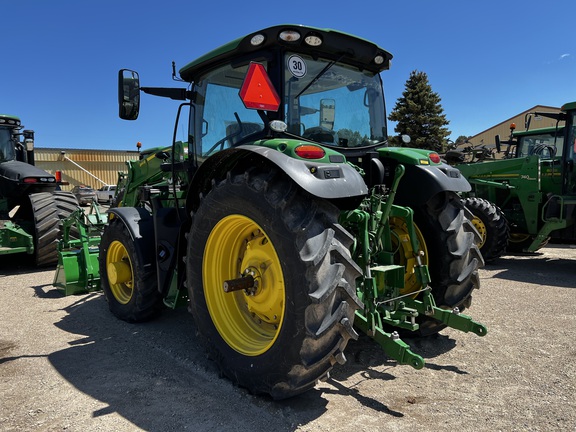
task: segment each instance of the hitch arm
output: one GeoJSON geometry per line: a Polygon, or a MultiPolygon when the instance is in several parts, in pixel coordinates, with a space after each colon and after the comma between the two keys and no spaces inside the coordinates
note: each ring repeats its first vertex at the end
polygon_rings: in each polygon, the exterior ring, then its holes
{"type": "Polygon", "coordinates": [[[436,306],[434,299],[430,291],[426,291],[423,295],[422,301],[407,299],[405,302],[422,314],[435,319],[447,325],[447,326],[466,333],[468,332],[472,332],[479,336],[485,336],[487,333],[487,328],[482,324],[474,321],[470,316],[460,313],[457,307],[452,310],[443,309],[436,306]]]}
{"type": "Polygon", "coordinates": [[[395,360],[400,364],[409,365],[416,369],[422,369],[425,363],[424,359],[419,355],[414,353],[406,343],[400,339],[397,332],[389,333],[385,332],[380,326],[375,324],[374,319],[370,320],[359,311],[356,310],[355,325],[366,334],[377,342],[383,349],[387,356],[395,360]]]}

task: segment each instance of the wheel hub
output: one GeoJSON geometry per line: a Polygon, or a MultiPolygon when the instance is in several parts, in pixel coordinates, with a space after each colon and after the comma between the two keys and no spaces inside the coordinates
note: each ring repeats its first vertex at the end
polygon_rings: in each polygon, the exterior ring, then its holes
{"type": "Polygon", "coordinates": [[[406,270],[404,278],[404,288],[399,291],[402,295],[416,292],[422,289],[422,284],[419,280],[417,275],[414,270],[418,264],[417,261],[417,255],[419,255],[423,264],[428,266],[428,253],[424,239],[419,229],[415,226],[417,238],[422,250],[419,254],[414,250],[410,241],[410,237],[406,223],[404,219],[393,216],[390,220],[391,229],[393,234],[393,245],[396,249],[395,258],[395,263],[404,266],[406,270]]]}
{"type": "Polygon", "coordinates": [[[481,248],[484,244],[486,240],[487,235],[487,231],[486,226],[482,221],[480,218],[475,216],[472,220],[473,225],[479,233],[481,239],[478,245],[478,248],[481,248]]]}
{"type": "Polygon", "coordinates": [[[131,300],[134,290],[134,277],[131,262],[126,248],[120,241],[113,241],[110,245],[106,254],[106,266],[108,282],[113,295],[119,303],[126,304],[131,300]]]}
{"type": "Polygon", "coordinates": [[[279,258],[267,234],[252,220],[242,215],[229,215],[218,222],[211,231],[205,246],[203,265],[204,293],[212,321],[222,337],[230,347],[245,355],[260,355],[271,347],[278,336],[283,320],[285,304],[285,291],[283,273],[279,258]]]}
{"type": "Polygon", "coordinates": [[[119,262],[114,262],[108,263],[107,268],[107,274],[110,284],[116,285],[116,284],[129,282],[132,276],[130,267],[124,260],[119,262]]]}

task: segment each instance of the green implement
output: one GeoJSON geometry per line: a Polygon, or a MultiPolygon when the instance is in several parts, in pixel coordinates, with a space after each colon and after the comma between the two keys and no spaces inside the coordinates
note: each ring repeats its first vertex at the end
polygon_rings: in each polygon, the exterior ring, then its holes
{"type": "Polygon", "coordinates": [[[81,207],[63,221],[63,235],[58,244],[58,263],[53,283],[64,295],[82,294],[88,292],[100,290],[100,278],[98,264],[99,245],[103,229],[107,222],[107,216],[99,211],[98,206],[94,201],[88,213],[85,213],[81,207]]]}

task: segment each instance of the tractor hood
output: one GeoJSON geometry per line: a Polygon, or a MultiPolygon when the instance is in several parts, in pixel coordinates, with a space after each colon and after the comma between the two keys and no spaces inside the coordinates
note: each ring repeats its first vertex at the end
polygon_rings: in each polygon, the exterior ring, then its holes
{"type": "Polygon", "coordinates": [[[0,196],[5,197],[13,197],[26,194],[41,192],[50,192],[56,189],[57,185],[55,177],[47,172],[27,163],[16,161],[7,161],[0,163],[0,196]]]}

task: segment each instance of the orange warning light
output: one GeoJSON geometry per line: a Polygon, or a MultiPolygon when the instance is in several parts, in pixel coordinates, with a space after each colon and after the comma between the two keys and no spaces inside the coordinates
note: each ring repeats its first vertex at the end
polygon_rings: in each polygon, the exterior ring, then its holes
{"type": "Polygon", "coordinates": [[[280,104],[280,99],[263,65],[259,63],[251,62],[247,73],[241,88],[239,94],[246,108],[273,111],[277,111],[280,104]]]}

